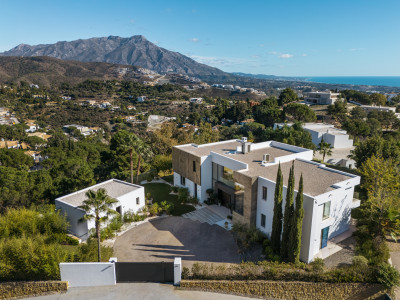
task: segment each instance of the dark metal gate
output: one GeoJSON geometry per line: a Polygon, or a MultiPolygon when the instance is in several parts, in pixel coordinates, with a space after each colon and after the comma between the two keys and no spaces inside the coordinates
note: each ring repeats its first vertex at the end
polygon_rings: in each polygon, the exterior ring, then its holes
{"type": "Polygon", "coordinates": [[[117,283],[130,282],[138,282],[142,281],[153,282],[174,282],[174,262],[115,262],[116,279],[117,283]]]}

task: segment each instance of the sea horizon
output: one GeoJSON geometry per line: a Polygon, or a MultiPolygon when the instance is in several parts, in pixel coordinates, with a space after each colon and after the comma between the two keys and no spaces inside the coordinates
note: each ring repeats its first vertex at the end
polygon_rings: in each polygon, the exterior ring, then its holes
{"type": "Polygon", "coordinates": [[[341,84],[358,85],[379,86],[400,87],[400,76],[304,76],[305,81],[310,82],[322,83],[331,84],[341,84]]]}

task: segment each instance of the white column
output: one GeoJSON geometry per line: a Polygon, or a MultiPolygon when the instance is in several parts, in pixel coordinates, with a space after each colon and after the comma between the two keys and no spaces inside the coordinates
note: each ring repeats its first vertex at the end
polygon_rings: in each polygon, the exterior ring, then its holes
{"type": "Polygon", "coordinates": [[[182,262],[180,257],[175,257],[174,262],[174,284],[175,286],[180,285],[181,279],[182,266],[182,262]]]}

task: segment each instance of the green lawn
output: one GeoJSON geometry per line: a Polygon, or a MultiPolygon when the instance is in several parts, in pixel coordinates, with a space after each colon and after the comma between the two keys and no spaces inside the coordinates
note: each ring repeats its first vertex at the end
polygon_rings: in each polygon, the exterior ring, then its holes
{"type": "Polygon", "coordinates": [[[171,190],[171,186],[163,183],[148,183],[143,185],[145,189],[145,193],[151,193],[154,202],[161,203],[162,201],[166,201],[174,205],[171,211],[171,215],[178,216],[192,211],[196,209],[193,206],[179,203],[177,195],[170,195],[171,190]]]}

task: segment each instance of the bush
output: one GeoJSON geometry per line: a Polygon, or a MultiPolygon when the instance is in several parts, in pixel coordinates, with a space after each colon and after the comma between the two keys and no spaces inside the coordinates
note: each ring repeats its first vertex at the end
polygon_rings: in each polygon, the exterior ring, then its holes
{"type": "Polygon", "coordinates": [[[356,267],[363,268],[367,267],[368,265],[368,259],[363,256],[359,255],[361,256],[354,256],[352,261],[352,265],[356,267]]]}
{"type": "Polygon", "coordinates": [[[154,216],[159,214],[162,210],[162,208],[160,208],[158,203],[154,203],[149,209],[149,212],[151,216],[154,216]]]}
{"type": "Polygon", "coordinates": [[[394,287],[399,285],[400,281],[400,275],[398,271],[392,266],[386,263],[384,263],[380,265],[379,266],[376,273],[376,281],[384,285],[385,287],[390,288],[394,287]]]}
{"type": "Polygon", "coordinates": [[[389,258],[390,254],[389,253],[389,249],[384,239],[380,237],[371,238],[370,236],[363,235],[357,234],[357,247],[356,249],[358,254],[363,256],[368,259],[369,262],[374,265],[378,265],[387,262],[389,258]]]}
{"type": "Polygon", "coordinates": [[[178,191],[178,199],[180,202],[181,203],[186,203],[188,199],[189,195],[189,190],[186,188],[179,188],[178,191]]]}
{"type": "Polygon", "coordinates": [[[251,248],[253,246],[258,243],[262,243],[266,237],[265,236],[265,235],[254,226],[249,226],[245,224],[239,223],[234,223],[232,227],[232,231],[239,248],[243,250],[251,248]]]}
{"type": "Polygon", "coordinates": [[[142,214],[136,214],[133,212],[129,211],[125,213],[123,217],[123,222],[126,223],[137,222],[142,221],[146,219],[146,215],[142,210],[142,214]]]}
{"type": "Polygon", "coordinates": [[[323,271],[325,264],[323,259],[321,258],[315,258],[313,262],[311,264],[313,270],[317,272],[319,272],[323,271]]]}
{"type": "Polygon", "coordinates": [[[190,273],[190,272],[189,268],[185,267],[182,268],[182,274],[181,272],[182,279],[189,279],[190,273]]]}
{"type": "Polygon", "coordinates": [[[172,186],[171,188],[174,193],[177,193],[179,189],[179,187],[177,186],[172,186]]]}
{"type": "Polygon", "coordinates": [[[172,207],[173,209],[173,204],[171,204],[166,201],[162,201],[161,204],[161,211],[165,212],[166,214],[170,214],[172,207]]]}

